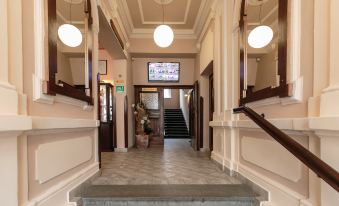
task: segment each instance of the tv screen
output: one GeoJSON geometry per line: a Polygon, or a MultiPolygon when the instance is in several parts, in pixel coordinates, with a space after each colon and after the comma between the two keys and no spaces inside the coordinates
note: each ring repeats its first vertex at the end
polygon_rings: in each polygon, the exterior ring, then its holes
{"type": "Polygon", "coordinates": [[[180,69],[180,63],[178,62],[149,62],[148,65],[148,81],[151,82],[158,82],[162,81],[167,82],[177,82],[179,81],[180,69]]]}

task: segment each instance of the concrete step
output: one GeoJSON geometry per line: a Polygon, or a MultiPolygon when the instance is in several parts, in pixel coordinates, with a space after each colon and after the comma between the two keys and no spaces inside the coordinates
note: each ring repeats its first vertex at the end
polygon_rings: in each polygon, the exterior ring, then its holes
{"type": "Polygon", "coordinates": [[[259,206],[260,204],[255,193],[248,187],[240,184],[236,185],[200,185],[195,185],[102,185],[90,186],[83,195],[82,200],[84,206],[162,206],[259,206]]]}

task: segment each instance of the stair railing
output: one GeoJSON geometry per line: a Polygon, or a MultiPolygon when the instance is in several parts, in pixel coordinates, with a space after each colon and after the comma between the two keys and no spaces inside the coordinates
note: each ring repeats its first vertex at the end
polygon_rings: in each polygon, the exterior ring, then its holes
{"type": "Polygon", "coordinates": [[[339,173],[334,169],[296,141],[276,127],[268,121],[263,117],[248,107],[243,106],[238,108],[233,109],[233,113],[243,113],[256,123],[257,125],[265,131],[273,138],[278,142],[309,168],[322,179],[326,182],[338,192],[339,192],[339,173]]]}

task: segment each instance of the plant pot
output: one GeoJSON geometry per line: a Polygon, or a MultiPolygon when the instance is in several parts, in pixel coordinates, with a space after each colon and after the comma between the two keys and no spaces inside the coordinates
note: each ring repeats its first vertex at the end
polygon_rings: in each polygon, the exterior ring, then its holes
{"type": "Polygon", "coordinates": [[[147,135],[136,135],[136,138],[137,148],[142,149],[146,149],[149,145],[149,136],[147,135]]]}

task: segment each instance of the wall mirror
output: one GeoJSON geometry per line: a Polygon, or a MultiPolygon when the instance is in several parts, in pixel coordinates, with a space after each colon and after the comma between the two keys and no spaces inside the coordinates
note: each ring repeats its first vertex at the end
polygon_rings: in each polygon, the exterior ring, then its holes
{"type": "Polygon", "coordinates": [[[282,97],[288,96],[288,87],[286,83],[287,63],[287,0],[243,0],[241,7],[240,29],[241,33],[240,54],[240,105],[251,102],[277,96],[282,97]]]}
{"type": "Polygon", "coordinates": [[[91,9],[89,0],[48,0],[48,34],[49,70],[48,93],[52,95],[60,94],[87,102],[92,105],[92,73],[91,32],[89,32],[91,28],[91,9]]]}

